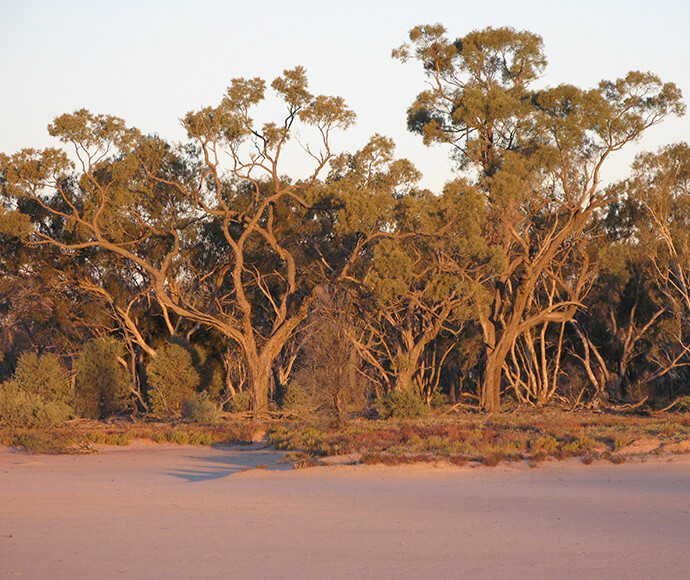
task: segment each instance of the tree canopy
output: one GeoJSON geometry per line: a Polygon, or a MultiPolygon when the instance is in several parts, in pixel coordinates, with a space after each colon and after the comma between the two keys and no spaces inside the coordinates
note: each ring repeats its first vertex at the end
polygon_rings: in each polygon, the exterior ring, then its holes
{"type": "Polygon", "coordinates": [[[4,375],[9,378],[24,351],[53,351],[77,378],[78,396],[100,399],[75,402],[94,416],[133,407],[155,413],[179,413],[185,399],[204,391],[217,405],[239,405],[240,396],[249,396],[255,413],[270,409],[312,369],[329,382],[317,400],[344,415],[346,407],[401,392],[430,402],[437,396],[474,398],[486,410],[499,412],[505,394],[521,404],[542,405],[557,399],[574,405],[668,399],[687,390],[690,242],[687,234],[690,154],[685,142],[638,156],[628,178],[607,186],[601,174],[613,154],[639,140],[648,128],[685,111],[679,88],[651,73],[633,71],[589,89],[568,85],[535,87],[547,64],[542,38],[532,32],[489,27],[452,40],[439,24],[415,27],[393,57],[420,63],[428,81],[408,109],[407,126],[427,144],[443,144],[456,165],[458,176],[440,191],[423,190],[412,161],[396,158],[394,142],[377,133],[357,151],[334,151],[332,135],[353,125],[356,115],[340,97],[311,94],[304,67],[286,70],[269,85],[263,78],[234,78],[218,105],[187,113],[181,120],[188,140],[175,144],[128,126],[124,120],[82,109],[56,117],[47,129],[64,147],[0,154],[0,218],[4,375]],[[312,166],[308,175],[292,176],[286,150],[299,150],[312,166]],[[106,393],[92,381],[98,363],[106,366],[117,391],[106,393]],[[260,104],[270,97],[283,108],[281,118],[259,121],[260,104]],[[172,359],[184,361],[184,386],[173,386],[172,359]],[[109,353],[108,365],[93,358],[96,344],[109,353]]]}

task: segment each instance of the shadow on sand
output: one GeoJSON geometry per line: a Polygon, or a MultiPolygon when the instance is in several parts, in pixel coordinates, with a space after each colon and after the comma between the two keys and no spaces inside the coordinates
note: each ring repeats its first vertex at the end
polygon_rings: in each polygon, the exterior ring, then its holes
{"type": "Polygon", "coordinates": [[[200,465],[192,469],[179,469],[167,472],[168,475],[186,480],[190,482],[199,482],[217,479],[254,469],[263,469],[271,471],[291,470],[293,465],[283,462],[285,453],[261,446],[248,445],[244,446],[221,446],[215,447],[225,453],[219,456],[189,456],[187,459],[200,465]]]}

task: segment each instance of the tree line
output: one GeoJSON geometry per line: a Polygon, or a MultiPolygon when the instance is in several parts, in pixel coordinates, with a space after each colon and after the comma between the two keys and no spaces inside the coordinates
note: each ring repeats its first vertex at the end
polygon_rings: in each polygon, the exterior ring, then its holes
{"type": "Polygon", "coordinates": [[[127,125],[121,118],[81,110],[57,117],[47,129],[64,147],[0,154],[1,334],[4,393],[31,390],[20,377],[49,358],[65,372],[78,413],[103,417],[130,407],[173,416],[194,396],[228,408],[249,405],[256,413],[286,401],[306,400],[339,416],[379,401],[391,406],[435,401],[472,402],[491,412],[500,411],[505,401],[540,406],[556,400],[571,405],[666,403],[688,392],[690,289],[690,147],[682,142],[637,157],[627,178],[608,185],[601,176],[614,154],[640,139],[648,128],[685,111],[680,90],[651,73],[633,72],[587,90],[571,85],[535,88],[547,62],[539,35],[507,28],[477,30],[453,41],[441,25],[415,27],[392,57],[422,66],[428,83],[408,108],[408,129],[453,158],[458,176],[436,192],[419,187],[420,174],[410,160],[396,158],[392,139],[376,134],[357,152],[333,151],[331,135],[354,124],[355,114],[340,97],[312,94],[303,67],[287,70],[268,86],[264,79],[233,79],[219,105],[187,113],[181,120],[189,139],[175,144],[127,125]],[[285,113],[279,120],[259,122],[256,111],[267,97],[279,101],[285,113]],[[289,155],[298,149],[311,164],[309,175],[291,176],[289,155]]]}

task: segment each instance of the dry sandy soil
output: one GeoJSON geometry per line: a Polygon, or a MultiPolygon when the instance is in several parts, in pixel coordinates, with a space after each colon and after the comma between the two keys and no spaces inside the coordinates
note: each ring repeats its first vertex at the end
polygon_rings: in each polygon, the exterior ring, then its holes
{"type": "Polygon", "coordinates": [[[690,456],[618,465],[603,462],[585,466],[575,461],[548,463],[533,469],[522,466],[487,468],[343,466],[288,470],[278,452],[258,449],[186,447],[138,442],[127,448],[102,448],[101,454],[82,456],[32,456],[0,448],[0,577],[47,579],[114,578],[531,578],[688,578],[690,574],[690,456]],[[250,469],[264,463],[268,469],[250,469]]]}

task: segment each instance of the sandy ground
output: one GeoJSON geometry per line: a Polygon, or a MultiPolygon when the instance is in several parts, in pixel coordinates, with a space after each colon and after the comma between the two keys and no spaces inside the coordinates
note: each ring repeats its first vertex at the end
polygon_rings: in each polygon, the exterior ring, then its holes
{"type": "Polygon", "coordinates": [[[472,468],[336,466],[287,471],[280,454],[271,450],[182,447],[139,442],[128,448],[106,448],[101,454],[84,456],[31,456],[0,448],[0,576],[37,579],[124,578],[487,578],[660,578],[690,578],[690,456],[617,465],[602,462],[586,466],[572,462],[547,464],[534,469],[523,467],[472,468]],[[269,469],[246,469],[264,463],[269,469]]]}

